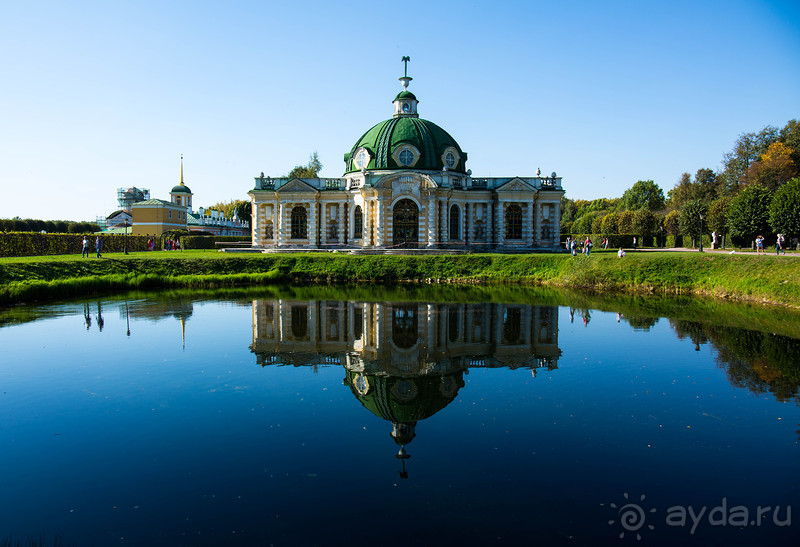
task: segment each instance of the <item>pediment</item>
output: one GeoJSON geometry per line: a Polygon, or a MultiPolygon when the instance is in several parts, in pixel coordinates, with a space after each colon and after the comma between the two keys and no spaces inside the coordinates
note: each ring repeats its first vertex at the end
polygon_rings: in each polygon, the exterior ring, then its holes
{"type": "Polygon", "coordinates": [[[523,180],[517,177],[507,182],[498,188],[497,187],[497,192],[536,192],[535,188],[527,183],[523,180]]]}
{"type": "Polygon", "coordinates": [[[303,180],[298,178],[294,178],[282,186],[277,190],[278,193],[289,192],[293,192],[316,193],[318,190],[303,180]]]}

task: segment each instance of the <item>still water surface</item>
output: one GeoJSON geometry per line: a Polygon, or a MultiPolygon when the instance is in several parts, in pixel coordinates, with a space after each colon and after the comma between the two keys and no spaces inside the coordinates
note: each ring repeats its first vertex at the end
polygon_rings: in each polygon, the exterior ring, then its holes
{"type": "Polygon", "coordinates": [[[800,341],[790,336],[658,316],[538,303],[471,303],[349,298],[285,294],[206,299],[173,295],[70,303],[14,310],[0,317],[0,540],[44,536],[77,545],[254,545],[470,544],[796,544],[800,514],[799,427],[800,341]]]}

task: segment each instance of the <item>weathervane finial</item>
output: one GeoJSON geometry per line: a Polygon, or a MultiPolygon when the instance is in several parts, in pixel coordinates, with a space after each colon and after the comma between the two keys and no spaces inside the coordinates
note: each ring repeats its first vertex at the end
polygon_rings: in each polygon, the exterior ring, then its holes
{"type": "Polygon", "coordinates": [[[400,61],[404,63],[404,76],[399,78],[402,84],[404,90],[407,90],[408,85],[412,78],[407,75],[407,63],[411,60],[409,56],[403,56],[400,61]]]}

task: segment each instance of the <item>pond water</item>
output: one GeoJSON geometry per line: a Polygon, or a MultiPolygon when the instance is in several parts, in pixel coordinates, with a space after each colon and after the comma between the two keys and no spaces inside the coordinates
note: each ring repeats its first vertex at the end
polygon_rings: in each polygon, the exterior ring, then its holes
{"type": "Polygon", "coordinates": [[[800,505],[800,396],[800,343],[791,324],[781,332],[742,329],[741,324],[769,324],[769,313],[716,309],[713,321],[691,317],[692,304],[669,305],[671,319],[622,301],[575,302],[572,297],[505,293],[476,297],[465,288],[438,301],[429,293],[362,293],[319,289],[209,297],[169,294],[86,301],[13,309],[0,313],[0,541],[59,537],[68,545],[159,545],[564,544],[796,544],[800,505]]]}

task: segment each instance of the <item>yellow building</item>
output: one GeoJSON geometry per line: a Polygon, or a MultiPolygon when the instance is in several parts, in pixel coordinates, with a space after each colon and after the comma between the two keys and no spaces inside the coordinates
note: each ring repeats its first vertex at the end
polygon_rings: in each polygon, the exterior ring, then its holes
{"type": "Polygon", "coordinates": [[[132,212],[133,224],[131,234],[136,235],[149,235],[158,236],[169,230],[187,230],[187,211],[186,206],[159,199],[150,199],[145,201],[137,202],[132,205],[132,212]]]}

